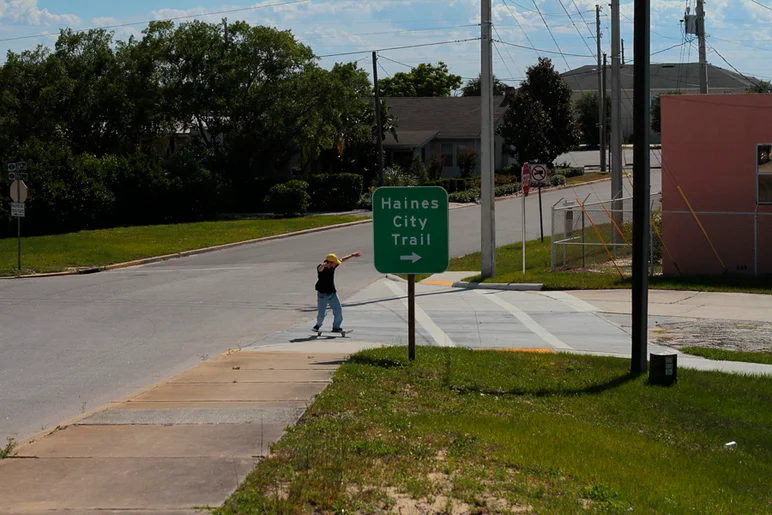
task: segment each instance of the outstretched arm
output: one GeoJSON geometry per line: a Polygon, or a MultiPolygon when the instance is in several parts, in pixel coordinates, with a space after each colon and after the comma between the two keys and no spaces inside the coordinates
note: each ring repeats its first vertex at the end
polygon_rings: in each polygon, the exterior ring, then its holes
{"type": "Polygon", "coordinates": [[[344,262],[352,258],[360,257],[361,256],[361,252],[358,251],[348,255],[341,258],[341,261],[344,262]]]}

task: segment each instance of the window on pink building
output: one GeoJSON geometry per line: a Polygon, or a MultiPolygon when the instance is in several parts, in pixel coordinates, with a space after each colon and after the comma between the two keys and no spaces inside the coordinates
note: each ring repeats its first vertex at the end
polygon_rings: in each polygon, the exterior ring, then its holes
{"type": "Polygon", "coordinates": [[[772,151],[772,144],[759,144],[757,147],[757,202],[760,204],[772,204],[772,160],[770,157],[770,151],[772,151]]]}

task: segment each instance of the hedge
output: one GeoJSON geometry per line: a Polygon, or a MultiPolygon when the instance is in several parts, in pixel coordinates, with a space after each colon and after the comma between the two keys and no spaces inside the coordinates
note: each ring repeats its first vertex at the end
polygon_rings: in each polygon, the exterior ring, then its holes
{"type": "Polygon", "coordinates": [[[303,178],[308,184],[308,191],[311,200],[310,209],[317,211],[333,212],[338,211],[349,211],[357,208],[363,191],[364,182],[362,175],[341,173],[343,174],[323,174],[309,175],[303,178]]]}
{"type": "Polygon", "coordinates": [[[265,202],[269,210],[275,214],[284,216],[288,216],[305,213],[309,207],[310,197],[307,191],[309,184],[299,180],[292,180],[286,183],[277,185],[271,188],[265,202]]]}

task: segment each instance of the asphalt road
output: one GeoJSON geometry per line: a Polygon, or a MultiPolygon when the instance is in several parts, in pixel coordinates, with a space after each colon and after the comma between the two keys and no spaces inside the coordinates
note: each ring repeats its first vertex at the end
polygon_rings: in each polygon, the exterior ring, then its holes
{"type": "MultiPolygon", "coordinates": [[[[21,438],[152,384],[229,349],[246,346],[309,318],[315,311],[315,266],[329,251],[342,255],[361,249],[364,257],[348,262],[338,272],[337,282],[342,298],[348,298],[380,278],[373,266],[371,224],[298,236],[144,266],[90,275],[18,280],[0,280],[0,441],[10,436],[21,438]]],[[[475,206],[451,211],[451,253],[456,256],[479,250],[480,208],[475,206]]],[[[520,199],[510,199],[496,202],[498,245],[520,241],[520,199]]],[[[595,195],[601,199],[611,196],[608,182],[543,194],[543,207],[548,228],[550,206],[564,197],[595,195]]],[[[537,197],[528,197],[528,233],[531,238],[539,233],[537,197]]],[[[658,191],[659,173],[653,170],[653,191],[658,191]]]]}

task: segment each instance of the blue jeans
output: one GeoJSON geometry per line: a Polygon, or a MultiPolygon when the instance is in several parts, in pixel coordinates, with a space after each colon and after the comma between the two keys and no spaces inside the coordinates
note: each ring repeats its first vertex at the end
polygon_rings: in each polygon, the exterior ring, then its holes
{"type": "Polygon", "coordinates": [[[317,326],[321,328],[325,318],[328,304],[332,309],[334,318],[333,323],[333,329],[340,329],[343,321],[342,306],[337,293],[327,294],[317,292],[318,307],[317,326]]]}

